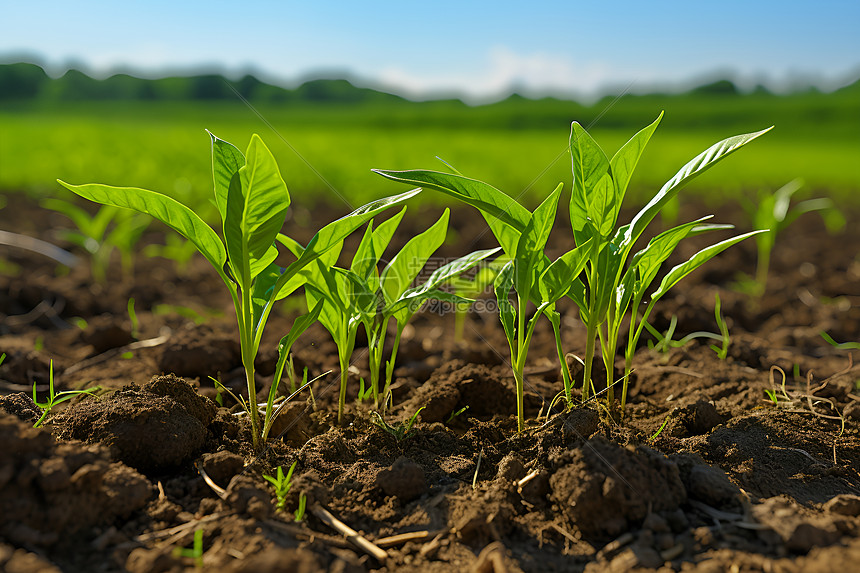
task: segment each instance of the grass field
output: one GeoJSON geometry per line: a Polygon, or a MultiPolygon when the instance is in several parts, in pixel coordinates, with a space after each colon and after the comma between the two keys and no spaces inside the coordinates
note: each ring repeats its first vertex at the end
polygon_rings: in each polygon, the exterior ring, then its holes
{"type": "Polygon", "coordinates": [[[0,188],[6,192],[23,191],[40,196],[66,193],[54,182],[57,177],[73,183],[96,182],[152,188],[197,205],[209,200],[211,186],[209,144],[204,128],[244,149],[252,133],[259,133],[274,153],[296,201],[360,204],[370,199],[400,191],[398,187],[371,173],[370,169],[444,168],[434,157],[440,156],[466,175],[485,180],[515,196],[525,192],[526,202],[535,203],[561,180],[569,187],[571,177],[567,144],[571,119],[585,124],[609,155],[664,108],[667,114],[638,167],[631,187],[639,202],[655,192],[685,162],[719,139],[776,124],[776,129],[695,181],[689,190],[727,201],[762,187],[775,188],[798,176],[806,181],[808,194],[827,194],[856,204],[860,185],[860,142],[856,85],[839,93],[798,95],[787,97],[747,95],[729,98],[678,96],[628,96],[614,101],[608,98],[588,108],[556,100],[512,100],[473,108],[454,101],[381,105],[259,105],[258,114],[242,102],[67,102],[51,105],[22,103],[6,105],[0,111],[0,188]]]}

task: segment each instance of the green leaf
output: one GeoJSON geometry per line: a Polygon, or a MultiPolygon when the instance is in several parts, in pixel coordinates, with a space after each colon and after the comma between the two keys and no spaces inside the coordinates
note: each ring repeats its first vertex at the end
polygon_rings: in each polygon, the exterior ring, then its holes
{"type": "Polygon", "coordinates": [[[442,216],[426,231],[410,239],[385,268],[380,277],[380,283],[387,305],[397,301],[423,268],[429,258],[442,244],[446,236],[450,213],[447,207],[442,216]]]}
{"type": "MultiPolygon", "coordinates": [[[[441,300],[450,300],[443,299],[438,295],[431,295],[430,293],[445,292],[437,290],[437,286],[464,272],[486,258],[499,251],[500,248],[476,251],[449,263],[435,270],[425,283],[406,290],[385,312],[392,315],[405,306],[417,308],[422,301],[434,298],[441,300]]],[[[464,301],[472,299],[460,297],[464,301]]]]}
{"type": "Polygon", "coordinates": [[[227,254],[224,246],[217,234],[195,213],[187,207],[171,198],[155,192],[138,188],[118,187],[97,184],[73,185],[57,180],[61,185],[84,198],[98,203],[131,209],[151,215],[192,242],[203,255],[213,266],[225,282],[230,283],[222,268],[227,261],[227,254]]]}
{"type": "Polygon", "coordinates": [[[657,274],[663,262],[669,257],[681,240],[689,236],[694,228],[712,216],[707,216],[694,221],[683,224],[665,231],[650,240],[646,247],[637,253],[631,260],[630,268],[638,267],[640,276],[641,290],[647,289],[657,274]]]}
{"type": "Polygon", "coordinates": [[[570,218],[576,244],[584,243],[591,236],[588,232],[587,221],[591,218],[596,229],[600,231],[599,222],[603,220],[610,203],[610,196],[614,198],[614,190],[608,187],[611,182],[609,161],[600,147],[578,122],[573,122],[571,126],[570,149],[572,165],[573,181],[570,204],[570,218]],[[600,211],[599,218],[595,219],[595,209],[600,211]],[[597,201],[593,195],[596,190],[598,194],[597,201]]]}
{"type": "MultiPolygon", "coordinates": [[[[613,157],[610,162],[612,176],[615,182],[616,194],[616,203],[619,207],[622,202],[632,175],[644,150],[663,116],[662,110],[657,119],[632,137],[613,157]]],[[[617,220],[617,210],[613,219],[617,220]]]]}
{"type": "Polygon", "coordinates": [[[253,283],[251,295],[253,325],[256,332],[264,307],[270,302],[274,287],[278,279],[284,270],[275,263],[271,263],[257,276],[253,283]]]}
{"type": "Polygon", "coordinates": [[[554,223],[559,199],[563,184],[559,184],[551,194],[536,208],[518,241],[514,269],[514,289],[521,295],[530,296],[537,263],[543,259],[543,251],[547,242],[554,223]]]}
{"type": "Polygon", "coordinates": [[[709,168],[741,147],[768,132],[771,128],[756,132],[730,137],[713,145],[690,161],[675,174],[640,212],[634,217],[624,238],[625,245],[632,245],[641,235],[649,224],[666,203],[676,195],[684,185],[709,168]]]}
{"type": "Polygon", "coordinates": [[[305,292],[307,303],[310,308],[315,308],[320,304],[320,313],[317,319],[331,335],[336,344],[340,344],[344,339],[346,333],[343,332],[343,324],[341,320],[341,314],[336,305],[324,292],[311,284],[305,285],[305,292]]]}
{"type": "Polygon", "coordinates": [[[351,264],[350,269],[365,280],[377,264],[378,256],[374,251],[373,246],[373,221],[371,220],[368,225],[356,251],[351,264]]]}
{"type": "Polygon", "coordinates": [[[373,170],[378,174],[393,180],[419,185],[440,191],[478,209],[505,252],[511,257],[515,256],[517,242],[520,234],[525,228],[531,216],[529,211],[508,195],[486,183],[458,175],[426,170],[395,171],[373,170]]]}
{"type": "Polygon", "coordinates": [[[365,236],[354,257],[351,267],[355,272],[365,280],[369,280],[373,277],[371,286],[378,289],[378,276],[377,266],[381,257],[390,243],[408,207],[403,207],[400,212],[380,224],[378,228],[372,229],[372,220],[369,225],[372,231],[369,237],[365,236]],[[365,240],[369,241],[368,245],[364,245],[365,240]]]}
{"type": "Polygon", "coordinates": [[[513,351],[515,347],[516,327],[516,312],[508,297],[510,292],[513,287],[514,276],[514,262],[510,261],[503,268],[497,276],[494,282],[494,289],[501,321],[512,352],[512,357],[514,356],[513,351]]]}
{"type": "Polygon", "coordinates": [[[554,303],[567,294],[574,285],[587,262],[592,257],[597,241],[594,237],[581,245],[564,254],[549,265],[540,276],[539,285],[541,296],[541,302],[554,303]]]}
{"type": "Polygon", "coordinates": [[[212,148],[212,160],[215,202],[220,215],[223,228],[226,219],[228,194],[230,183],[233,177],[245,163],[245,158],[241,151],[231,144],[218,138],[207,130],[211,140],[212,148]]]}
{"type": "Polygon", "coordinates": [[[236,276],[243,288],[249,288],[251,280],[273,260],[271,249],[277,235],[283,226],[290,200],[286,185],[280,175],[274,158],[259,136],[253,134],[246,155],[246,164],[232,177],[228,191],[226,216],[224,232],[230,262],[236,276]]]}
{"type": "Polygon", "coordinates": [[[706,262],[729,247],[747,238],[761,233],[766,231],[752,231],[723,241],[708,247],[694,254],[689,260],[674,267],[667,273],[657,291],[651,295],[651,300],[655,301],[661,297],[676,284],[682,279],[706,262]]]}
{"type": "Polygon", "coordinates": [[[293,276],[330,249],[336,246],[342,246],[343,239],[363,224],[371,219],[378,213],[390,207],[415,196],[420,193],[421,189],[415,189],[398,195],[377,200],[360,207],[351,213],[327,225],[317,232],[300,254],[298,260],[288,266],[275,288],[275,292],[279,293],[281,288],[288,284],[293,276]]]}

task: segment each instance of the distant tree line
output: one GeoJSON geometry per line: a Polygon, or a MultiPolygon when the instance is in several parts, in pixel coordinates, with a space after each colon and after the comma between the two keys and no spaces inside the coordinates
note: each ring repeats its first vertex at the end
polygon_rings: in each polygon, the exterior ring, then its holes
{"type": "Polygon", "coordinates": [[[208,74],[185,77],[171,77],[159,79],[145,79],[119,73],[100,81],[72,68],[59,78],[50,78],[39,65],[25,63],[0,65],[0,100],[90,101],[113,100],[145,101],[150,100],[180,101],[195,100],[235,100],[238,94],[251,101],[274,103],[305,102],[380,103],[400,101],[400,97],[370,89],[357,87],[346,80],[310,80],[295,89],[287,89],[262,82],[252,75],[246,75],[237,81],[230,81],[220,75],[208,74]]]}

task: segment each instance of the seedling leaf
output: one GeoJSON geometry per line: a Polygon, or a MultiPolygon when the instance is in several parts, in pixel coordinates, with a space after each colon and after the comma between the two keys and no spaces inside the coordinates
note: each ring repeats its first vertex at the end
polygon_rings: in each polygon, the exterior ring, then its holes
{"type": "Polygon", "coordinates": [[[74,185],[58,180],[60,184],[82,197],[98,203],[132,209],[149,214],[193,242],[198,249],[215,268],[226,282],[229,282],[223,271],[223,267],[227,260],[227,253],[223,243],[213,229],[206,224],[200,217],[186,206],[171,198],[156,192],[137,188],[112,186],[97,184],[74,185]]]}
{"type": "Polygon", "coordinates": [[[659,288],[651,296],[651,300],[655,301],[661,297],[676,284],[690,273],[715,256],[733,245],[738,243],[743,240],[766,231],[752,231],[720,242],[703,249],[692,256],[689,260],[674,267],[670,270],[664,278],[659,288]]]}

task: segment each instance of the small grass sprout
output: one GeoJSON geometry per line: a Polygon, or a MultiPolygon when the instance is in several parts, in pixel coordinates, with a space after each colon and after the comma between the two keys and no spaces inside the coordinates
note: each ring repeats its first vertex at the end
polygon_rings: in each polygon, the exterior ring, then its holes
{"type": "MultiPolygon", "coordinates": [[[[684,277],[727,248],[764,230],[753,231],[722,241],[695,253],[689,260],[670,269],[654,292],[640,318],[639,308],[661,266],[683,238],[730,227],[704,224],[708,217],[673,227],[651,239],[644,249],[634,254],[633,248],[651,222],[679,192],[685,184],[738,149],[764,134],[770,129],[728,138],[711,146],[681,168],[626,225],[617,226],[619,213],[631,176],[647,144],[662,119],[662,114],[651,124],[637,133],[610,159],[577,121],[572,124],[570,138],[573,184],[570,201],[570,218],[576,247],[551,264],[542,253],[546,224],[553,215],[560,187],[533,214],[508,195],[487,184],[461,175],[424,170],[376,172],[390,179],[440,191],[477,208],[507,255],[515,262],[495,279],[502,321],[512,350],[515,337],[517,356],[512,360],[515,372],[520,369],[528,328],[510,304],[503,304],[510,286],[515,286],[519,303],[532,300],[553,323],[565,387],[570,387],[560,338],[557,313],[552,312],[553,297],[567,296],[576,303],[586,328],[583,400],[595,391],[591,374],[598,341],[606,370],[606,406],[614,410],[614,361],[622,322],[629,324],[620,412],[624,411],[633,351],[653,305],[684,277]],[[584,280],[578,277],[584,267],[584,280]]],[[[566,391],[569,406],[573,397],[566,391]]]]}
{"type": "Polygon", "coordinates": [[[108,205],[104,205],[93,215],[73,203],[57,198],[48,198],[41,201],[42,206],[62,214],[69,218],[77,229],[61,231],[62,238],[82,248],[90,254],[90,262],[93,279],[100,283],[105,283],[110,256],[114,249],[119,251],[124,275],[128,277],[132,275],[134,247],[152,220],[147,217],[108,205]]]}
{"type": "MultiPolygon", "coordinates": [[[[55,406],[72,398],[77,395],[85,394],[93,396],[96,392],[100,390],[100,385],[82,390],[70,390],[55,392],[54,387],[53,361],[51,360],[49,366],[49,392],[47,401],[41,403],[37,397],[36,383],[34,382],[32,389],[32,395],[33,401],[42,412],[41,417],[34,423],[34,427],[40,427],[55,406]]],[[[0,360],[2,364],[2,358],[5,358],[5,353],[0,360]]]]}
{"type": "Polygon", "coordinates": [[[131,326],[131,335],[133,339],[138,340],[140,333],[140,325],[138,317],[135,308],[135,300],[133,297],[129,297],[127,304],[127,312],[130,320],[131,326]]]}
{"type": "Polygon", "coordinates": [[[307,497],[305,493],[301,492],[299,496],[298,507],[294,513],[294,522],[299,523],[303,521],[305,516],[307,503],[307,497]]]}
{"type": "Polygon", "coordinates": [[[164,245],[154,244],[148,245],[143,249],[143,254],[148,257],[161,257],[173,261],[177,272],[181,276],[186,276],[190,262],[194,254],[198,252],[196,246],[192,242],[187,240],[176,234],[166,234],[164,245]]]}
{"type": "Polygon", "coordinates": [[[727,324],[721,313],[721,309],[719,294],[716,294],[715,314],[720,334],[702,331],[693,332],[677,340],[672,340],[677,326],[677,315],[672,315],[667,332],[661,333],[646,321],[642,323],[645,328],[654,338],[654,342],[648,341],[648,347],[663,354],[674,348],[680,348],[695,339],[708,339],[720,342],[720,347],[714,344],[708,345],[722,361],[726,359],[731,341],[727,324]]]}
{"type": "Polygon", "coordinates": [[[803,214],[810,212],[821,212],[829,229],[837,230],[845,226],[845,220],[829,198],[810,199],[791,205],[792,196],[803,187],[802,179],[794,179],[774,192],[760,191],[756,200],[746,200],[744,205],[754,229],[765,231],[755,237],[757,252],[756,270],[754,279],[743,279],[738,286],[759,298],[765,293],[772,252],[777,236],[803,214]]]}
{"type": "Polygon", "coordinates": [[[184,558],[193,559],[196,568],[203,568],[203,538],[204,532],[202,528],[197,528],[194,533],[192,548],[174,547],[173,552],[173,556],[179,558],[184,558]]]}
{"type": "Polygon", "coordinates": [[[721,345],[719,346],[711,343],[710,347],[717,355],[720,360],[726,360],[731,342],[728,326],[724,318],[721,313],[721,302],[719,294],[718,292],[715,296],[715,316],[720,332],[720,339],[721,345]]]}
{"type": "Polygon", "coordinates": [[[421,406],[410,418],[395,425],[392,425],[385,421],[381,414],[375,411],[371,412],[371,421],[377,426],[382,429],[395,438],[398,443],[414,435],[417,430],[413,427],[417,420],[419,414],[425,407],[421,406]]]}
{"type": "Polygon", "coordinates": [[[826,342],[835,348],[842,350],[860,350],[860,343],[856,342],[847,342],[839,343],[834,339],[825,331],[821,331],[819,334],[826,342]]]}
{"type": "Polygon", "coordinates": [[[297,464],[297,460],[293,462],[286,475],[285,475],[281,466],[278,466],[275,476],[262,475],[272,486],[275,492],[276,500],[276,511],[284,511],[288,495],[292,485],[292,477],[297,464]]]}
{"type": "MultiPolygon", "coordinates": [[[[215,203],[220,217],[223,239],[194,211],[170,197],[145,189],[94,184],[71,185],[59,180],[60,185],[89,200],[114,207],[120,207],[151,215],[193,243],[214,268],[231,294],[239,327],[241,359],[245,372],[250,405],[256,403],[255,361],[264,329],[274,304],[300,287],[303,281],[298,275],[300,271],[342,242],[344,238],[378,213],[417,194],[418,189],[370,203],[320,229],[293,263],[282,269],[275,261],[279,253],[276,240],[285,222],[290,202],[290,195],[273,156],[260,137],[254,134],[245,153],[210,133],[215,203]]],[[[254,450],[259,450],[265,440],[263,427],[256,406],[248,410],[254,450]]]]}

